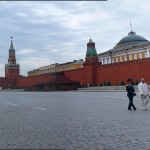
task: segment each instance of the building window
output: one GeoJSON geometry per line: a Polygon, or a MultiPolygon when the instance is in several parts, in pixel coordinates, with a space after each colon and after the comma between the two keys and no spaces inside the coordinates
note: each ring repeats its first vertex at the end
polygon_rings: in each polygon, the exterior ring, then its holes
{"type": "Polygon", "coordinates": [[[147,51],[145,51],[145,57],[147,57],[147,51]]]}
{"type": "Polygon", "coordinates": [[[118,57],[116,57],[116,62],[118,62],[118,57]]]}
{"type": "Polygon", "coordinates": [[[107,58],[107,64],[109,64],[109,58],[107,58]]]}
{"type": "Polygon", "coordinates": [[[105,64],[105,58],[103,58],[103,64],[105,64]]]}
{"type": "Polygon", "coordinates": [[[120,60],[122,63],[123,59],[122,56],[120,56],[120,60]]]}
{"type": "Polygon", "coordinates": [[[99,59],[99,62],[102,62],[102,59],[99,59]]]}
{"type": "Polygon", "coordinates": [[[125,54],[124,59],[126,62],[127,60],[127,56],[125,54]]]}
{"type": "Polygon", "coordinates": [[[142,53],[139,53],[139,58],[142,58],[142,53]]]}
{"type": "Polygon", "coordinates": [[[132,55],[129,55],[129,60],[132,60],[132,55]]]}
{"type": "Polygon", "coordinates": [[[114,58],[112,58],[112,63],[114,63],[114,58]]]}
{"type": "Polygon", "coordinates": [[[134,59],[137,59],[137,54],[134,54],[134,59]]]}

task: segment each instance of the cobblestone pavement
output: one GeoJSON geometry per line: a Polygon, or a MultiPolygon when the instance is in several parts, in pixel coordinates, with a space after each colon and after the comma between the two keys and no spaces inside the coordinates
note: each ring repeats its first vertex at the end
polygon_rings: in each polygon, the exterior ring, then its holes
{"type": "Polygon", "coordinates": [[[55,149],[78,150],[146,150],[150,149],[150,107],[147,111],[140,108],[140,100],[138,96],[133,100],[137,108],[137,111],[127,111],[128,100],[125,92],[85,92],[36,92],[0,92],[0,149],[55,149]]]}

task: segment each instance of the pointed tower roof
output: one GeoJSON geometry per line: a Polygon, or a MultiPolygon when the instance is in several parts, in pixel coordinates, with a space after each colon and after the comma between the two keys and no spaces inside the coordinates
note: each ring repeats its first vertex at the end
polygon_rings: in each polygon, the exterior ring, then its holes
{"type": "Polygon", "coordinates": [[[87,48],[86,57],[90,58],[93,57],[97,57],[97,53],[95,48],[95,44],[92,40],[90,36],[90,39],[88,43],[87,44],[87,48]]]}
{"type": "Polygon", "coordinates": [[[11,39],[10,50],[14,50],[14,48],[12,38],[14,37],[11,37],[11,39]]]}
{"type": "Polygon", "coordinates": [[[94,43],[91,38],[90,36],[89,43],[94,43]]]}

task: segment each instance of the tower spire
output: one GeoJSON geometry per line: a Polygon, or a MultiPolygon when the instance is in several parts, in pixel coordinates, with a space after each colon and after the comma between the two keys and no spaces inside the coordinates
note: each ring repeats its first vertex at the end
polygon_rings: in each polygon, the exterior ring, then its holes
{"type": "Polygon", "coordinates": [[[94,43],[91,38],[91,37],[90,35],[89,43],[94,43]]]}
{"type": "Polygon", "coordinates": [[[12,42],[13,37],[11,35],[11,39],[10,50],[14,50],[13,41],[12,42]]]}
{"type": "Polygon", "coordinates": [[[130,22],[131,32],[133,32],[132,27],[131,20],[130,22]]]}

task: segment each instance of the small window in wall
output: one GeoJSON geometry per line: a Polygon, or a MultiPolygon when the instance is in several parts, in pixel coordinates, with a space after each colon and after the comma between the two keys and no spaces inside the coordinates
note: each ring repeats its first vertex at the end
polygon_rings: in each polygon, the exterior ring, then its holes
{"type": "Polygon", "coordinates": [[[102,62],[102,59],[99,59],[99,62],[102,62]]]}
{"type": "Polygon", "coordinates": [[[105,58],[103,58],[103,64],[105,64],[105,58]]]}
{"type": "Polygon", "coordinates": [[[129,60],[132,60],[132,55],[129,55],[129,60]]]}
{"type": "Polygon", "coordinates": [[[142,53],[139,53],[139,58],[142,58],[142,53]]]}
{"type": "Polygon", "coordinates": [[[118,62],[118,57],[116,57],[116,62],[118,62]]]}
{"type": "Polygon", "coordinates": [[[107,64],[109,64],[109,58],[107,58],[107,64]]]}
{"type": "Polygon", "coordinates": [[[134,54],[134,59],[137,59],[137,54],[134,54]]]}
{"type": "Polygon", "coordinates": [[[125,54],[124,59],[126,62],[127,60],[127,56],[125,54]]]}
{"type": "Polygon", "coordinates": [[[147,51],[145,51],[145,57],[147,57],[147,51]]]}
{"type": "Polygon", "coordinates": [[[112,58],[112,63],[114,63],[114,58],[112,58]]]}
{"type": "Polygon", "coordinates": [[[123,60],[122,55],[120,58],[121,63],[123,60]]]}

